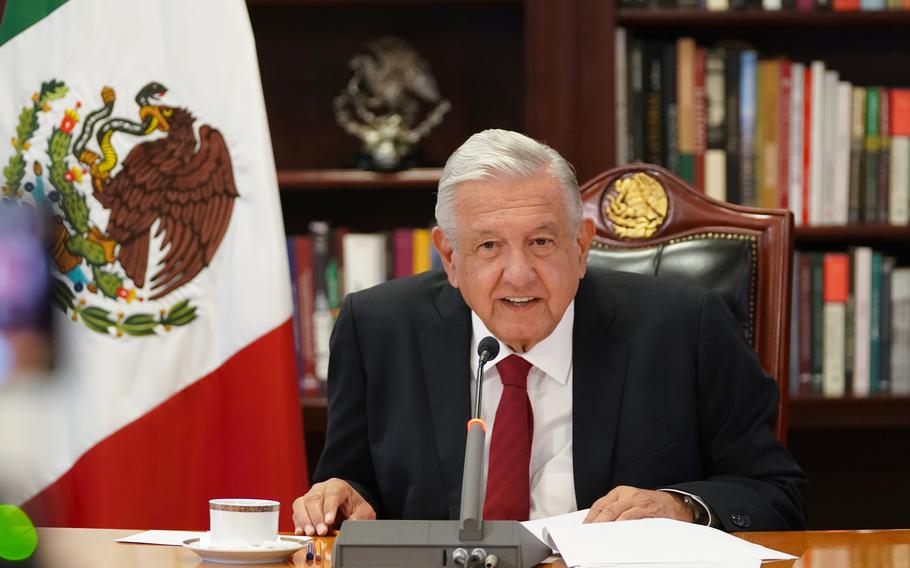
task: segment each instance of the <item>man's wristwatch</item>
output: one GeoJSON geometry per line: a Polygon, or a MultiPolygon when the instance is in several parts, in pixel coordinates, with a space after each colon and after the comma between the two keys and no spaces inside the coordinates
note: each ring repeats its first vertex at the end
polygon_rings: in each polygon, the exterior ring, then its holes
{"type": "Polygon", "coordinates": [[[686,494],[679,493],[684,503],[692,513],[693,519],[692,523],[707,526],[709,522],[709,517],[706,509],[691,496],[686,494]]]}

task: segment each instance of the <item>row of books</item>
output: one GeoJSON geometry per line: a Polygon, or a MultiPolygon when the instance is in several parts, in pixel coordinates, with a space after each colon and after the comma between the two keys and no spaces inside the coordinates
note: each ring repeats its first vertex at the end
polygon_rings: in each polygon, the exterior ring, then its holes
{"type": "Polygon", "coordinates": [[[343,227],[331,227],[327,222],[311,222],[308,233],[288,236],[287,241],[293,299],[293,318],[297,357],[298,376],[302,391],[306,394],[319,392],[327,376],[330,335],[344,296],[348,293],[365,289],[390,279],[421,273],[441,263],[430,242],[430,230],[425,228],[401,228],[379,233],[357,233],[343,227]]]}
{"type": "Polygon", "coordinates": [[[859,223],[910,224],[910,89],[855,85],[840,79],[839,73],[817,60],[806,64],[781,57],[761,59],[755,50],[727,45],[705,48],[686,36],[674,42],[638,39],[619,27],[616,36],[616,142],[618,163],[641,161],[660,164],[676,172],[711,197],[749,206],[791,208],[798,225],[839,225],[859,223]]]}
{"type": "Polygon", "coordinates": [[[783,10],[805,12],[831,11],[838,12],[865,11],[910,10],[910,0],[618,0],[618,6],[622,8],[675,9],[688,9],[710,11],[746,10],[779,11],[783,10]]]}
{"type": "Polygon", "coordinates": [[[848,393],[861,396],[877,394],[910,394],[910,267],[896,267],[894,259],[867,247],[856,247],[845,253],[797,253],[795,257],[791,330],[791,362],[790,391],[793,396],[816,394],[838,398],[848,393]]]}

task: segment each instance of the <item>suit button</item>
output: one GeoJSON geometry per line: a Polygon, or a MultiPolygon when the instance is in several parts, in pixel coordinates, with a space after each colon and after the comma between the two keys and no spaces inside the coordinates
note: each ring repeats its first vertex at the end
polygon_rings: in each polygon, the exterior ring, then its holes
{"type": "Polygon", "coordinates": [[[751,519],[748,515],[740,513],[731,513],[731,522],[736,526],[742,528],[747,528],[751,526],[751,519]]]}

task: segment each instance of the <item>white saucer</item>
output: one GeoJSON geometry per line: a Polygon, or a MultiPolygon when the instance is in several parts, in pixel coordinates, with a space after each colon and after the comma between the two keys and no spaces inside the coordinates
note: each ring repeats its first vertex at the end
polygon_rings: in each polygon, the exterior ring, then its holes
{"type": "Polygon", "coordinates": [[[302,548],[312,539],[308,537],[299,537],[279,536],[280,540],[288,545],[282,548],[260,549],[230,549],[203,547],[199,543],[200,538],[194,538],[183,541],[183,545],[193,551],[200,556],[207,562],[227,564],[262,564],[283,562],[286,558],[302,548]]]}

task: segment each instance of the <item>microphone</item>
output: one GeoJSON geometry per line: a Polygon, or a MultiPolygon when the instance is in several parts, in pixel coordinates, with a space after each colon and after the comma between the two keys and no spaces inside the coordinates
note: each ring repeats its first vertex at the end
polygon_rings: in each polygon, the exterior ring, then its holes
{"type": "Polygon", "coordinates": [[[460,514],[460,536],[462,540],[481,540],[483,536],[483,521],[482,517],[483,503],[481,489],[483,466],[483,455],[486,431],[486,424],[481,418],[481,408],[484,365],[497,356],[500,350],[500,343],[493,336],[485,336],[478,344],[477,352],[479,359],[475,383],[475,398],[473,416],[467,423],[467,434],[463,472],[460,514]]]}
{"type": "Polygon", "coordinates": [[[537,565],[550,555],[550,548],[517,521],[482,521],[483,500],[481,485],[486,425],[480,417],[484,365],[499,355],[500,344],[494,337],[486,336],[479,342],[477,352],[479,359],[476,378],[476,393],[473,416],[467,423],[460,520],[345,520],[334,544],[333,566],[337,568],[366,568],[377,565],[379,558],[383,564],[403,567],[450,566],[457,568],[529,568],[537,565]]]}

